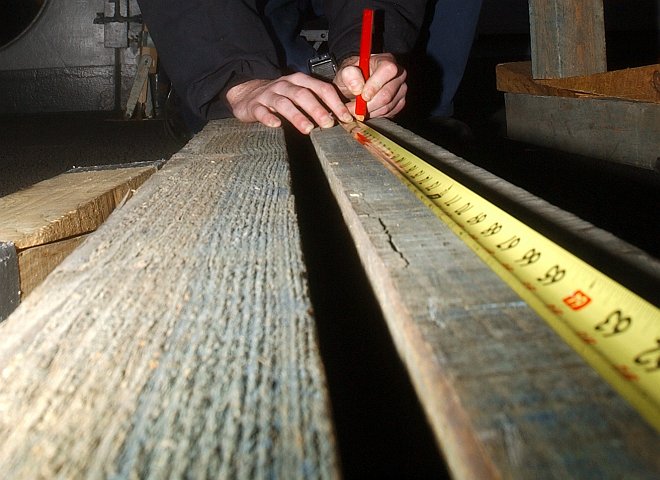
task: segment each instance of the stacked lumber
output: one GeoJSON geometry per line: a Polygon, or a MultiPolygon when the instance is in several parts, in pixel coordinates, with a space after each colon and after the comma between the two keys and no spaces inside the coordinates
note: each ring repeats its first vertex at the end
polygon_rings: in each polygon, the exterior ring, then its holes
{"type": "Polygon", "coordinates": [[[18,302],[28,294],[68,255],[82,242],[89,233],[97,229],[108,217],[113,210],[124,203],[133,193],[157,168],[155,162],[137,165],[129,164],[124,167],[112,166],[73,170],[41,182],[21,191],[0,198],[0,250],[7,252],[13,251],[12,256],[16,258],[9,271],[9,263],[4,269],[0,264],[0,276],[6,277],[6,282],[0,283],[0,320],[4,319],[13,309],[18,302]]]}

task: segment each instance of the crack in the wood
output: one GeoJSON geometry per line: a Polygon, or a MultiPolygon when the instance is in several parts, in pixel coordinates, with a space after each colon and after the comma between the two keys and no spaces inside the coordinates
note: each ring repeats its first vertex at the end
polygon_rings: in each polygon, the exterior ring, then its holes
{"type": "Polygon", "coordinates": [[[378,217],[378,220],[382,227],[384,232],[388,238],[388,242],[392,248],[399,256],[403,261],[405,263],[404,268],[407,268],[410,264],[410,263],[401,251],[398,249],[388,228],[382,219],[378,217]]]}

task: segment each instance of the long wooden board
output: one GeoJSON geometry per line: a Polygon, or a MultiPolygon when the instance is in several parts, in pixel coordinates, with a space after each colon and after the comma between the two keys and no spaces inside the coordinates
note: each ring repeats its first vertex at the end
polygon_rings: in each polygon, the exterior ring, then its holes
{"type": "Polygon", "coordinates": [[[19,251],[37,245],[42,245],[93,231],[106,220],[110,213],[155,171],[155,166],[146,167],[124,168],[66,173],[38,183],[22,191],[0,198],[0,240],[13,242],[19,251]]]}
{"type": "Polygon", "coordinates": [[[515,62],[496,65],[497,87],[499,91],[511,93],[521,93],[545,96],[561,96],[581,98],[587,98],[596,96],[614,98],[625,100],[660,103],[660,64],[618,70],[590,75],[553,79],[536,79],[532,78],[531,62],[515,62]]]}
{"type": "Polygon", "coordinates": [[[86,239],[87,235],[80,235],[74,237],[54,242],[25,249],[18,253],[19,276],[21,297],[23,298],[34,290],[47,276],[60,263],[77,247],[86,239]]]}
{"type": "MultiPolygon", "coordinates": [[[[523,479],[556,478],[655,478],[660,472],[659,435],[572,351],[568,346],[447,228],[407,188],[341,128],[313,132],[312,137],[329,182],[353,238],[400,355],[406,365],[453,477],[462,479],[507,478],[523,479]]],[[[372,123],[408,141],[424,153],[426,159],[462,172],[481,170],[387,121],[372,123]]],[[[487,183],[506,183],[480,171],[487,183]]]]}
{"type": "Polygon", "coordinates": [[[38,183],[26,189],[0,198],[0,241],[13,244],[18,256],[19,291],[22,299],[29,294],[83,239],[86,234],[94,230],[105,221],[113,210],[124,203],[157,169],[155,163],[150,165],[97,167],[90,169],[77,169],[38,183]]]}
{"type": "Polygon", "coordinates": [[[337,478],[339,470],[324,378],[307,289],[282,131],[228,120],[211,123],[140,188],[132,200],[119,209],[46,279],[0,327],[0,406],[0,471],[5,478],[337,478]]]}

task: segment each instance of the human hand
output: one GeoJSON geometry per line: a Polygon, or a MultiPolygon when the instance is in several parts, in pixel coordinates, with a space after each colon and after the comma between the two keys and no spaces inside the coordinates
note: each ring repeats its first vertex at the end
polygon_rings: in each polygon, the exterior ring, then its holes
{"type": "Polygon", "coordinates": [[[226,98],[235,117],[243,122],[259,122],[270,127],[281,127],[280,116],[287,120],[303,134],[307,134],[317,125],[323,128],[333,127],[335,121],[332,115],[344,122],[352,122],[352,116],[333,85],[302,73],[296,73],[273,80],[251,80],[235,86],[227,91],[226,98]]]}
{"type": "MultiPolygon", "coordinates": [[[[405,98],[408,88],[406,82],[407,72],[397,62],[394,56],[389,53],[373,54],[370,58],[370,75],[366,83],[359,67],[359,56],[350,57],[343,61],[334,80],[335,84],[346,98],[353,98],[361,94],[363,99],[367,102],[367,107],[370,117],[392,117],[401,111],[405,104],[405,98]]],[[[351,112],[355,113],[355,101],[351,101],[347,106],[351,112]]]]}

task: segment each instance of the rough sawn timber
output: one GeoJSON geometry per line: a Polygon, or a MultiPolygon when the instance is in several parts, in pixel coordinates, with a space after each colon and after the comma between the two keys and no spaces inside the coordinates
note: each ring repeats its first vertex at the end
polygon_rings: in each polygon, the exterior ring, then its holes
{"type": "Polygon", "coordinates": [[[133,199],[117,211],[72,254],[0,326],[0,478],[333,478],[339,475],[325,382],[307,290],[282,130],[228,121],[212,122],[139,190],[133,199]]]}
{"type": "MultiPolygon", "coordinates": [[[[453,477],[459,479],[510,478],[514,479],[617,478],[651,479],[660,474],[659,435],[507,286],[380,162],[341,128],[312,132],[317,153],[383,312],[395,345],[408,371],[453,477]]],[[[387,121],[372,122],[388,135],[393,132],[424,152],[427,160],[480,174],[498,189],[505,182],[387,121]]],[[[516,196],[532,197],[528,192],[515,192],[516,196]]]]}
{"type": "Polygon", "coordinates": [[[533,79],[531,71],[531,62],[525,61],[499,64],[496,68],[497,89],[502,92],[527,94],[545,96],[557,96],[581,98],[597,97],[654,103],[660,103],[660,64],[617,70],[589,75],[552,79],[533,79]]]}
{"type": "MultiPolygon", "coordinates": [[[[84,240],[86,234],[94,230],[106,220],[113,210],[124,203],[156,170],[156,164],[126,167],[106,166],[84,171],[70,171],[40,182],[28,188],[0,198],[0,242],[12,243],[18,255],[18,269],[21,299],[26,297],[54,268],[84,240]]],[[[6,316],[0,315],[0,321],[6,316]]]]}
{"type": "Polygon", "coordinates": [[[19,251],[35,246],[51,243],[93,231],[106,220],[112,211],[125,200],[156,171],[155,165],[130,168],[117,168],[93,171],[68,172],[43,181],[21,191],[0,198],[0,240],[13,242],[19,251]]]}

